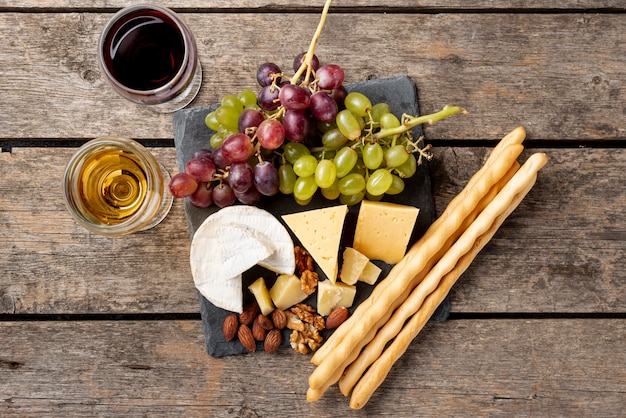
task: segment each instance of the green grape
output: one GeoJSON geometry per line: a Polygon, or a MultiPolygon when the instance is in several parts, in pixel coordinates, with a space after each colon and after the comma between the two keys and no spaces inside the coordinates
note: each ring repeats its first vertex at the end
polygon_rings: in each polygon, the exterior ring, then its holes
{"type": "Polygon", "coordinates": [[[336,119],[336,123],[338,128],[345,137],[352,140],[359,138],[361,134],[362,128],[360,123],[354,113],[347,109],[344,109],[337,114],[336,119]]]}
{"type": "Polygon", "coordinates": [[[391,113],[390,106],[386,103],[377,103],[372,107],[371,114],[372,118],[374,122],[379,123],[383,114],[390,113],[391,113]]]}
{"type": "Polygon", "coordinates": [[[401,165],[406,162],[410,155],[402,145],[396,145],[387,149],[384,153],[384,159],[386,166],[392,168],[397,167],[401,165]]]}
{"type": "Polygon", "coordinates": [[[333,161],[325,159],[320,161],[317,165],[315,172],[315,179],[318,186],[323,189],[331,186],[335,181],[337,177],[336,174],[337,172],[336,167],[333,161]]]}
{"type": "Polygon", "coordinates": [[[373,170],[378,168],[382,164],[384,155],[384,151],[379,143],[368,143],[363,147],[362,152],[362,158],[364,163],[367,168],[373,170]]]}
{"type": "Polygon", "coordinates": [[[364,176],[358,173],[350,173],[344,177],[339,180],[338,187],[341,194],[346,195],[354,195],[364,191],[366,186],[366,182],[364,176]]]}
{"type": "Polygon", "coordinates": [[[297,159],[293,164],[293,169],[295,173],[298,177],[306,177],[311,176],[315,174],[318,163],[317,159],[312,155],[304,155],[297,159]]]}
{"type": "Polygon", "coordinates": [[[365,118],[353,112],[352,112],[359,125],[362,131],[365,128],[366,124],[365,118]]]}
{"type": "Polygon", "coordinates": [[[292,165],[286,163],[281,165],[278,169],[279,183],[279,190],[284,194],[292,194],[294,190],[294,186],[297,178],[293,169],[292,165]]]}
{"type": "Polygon", "coordinates": [[[312,197],[308,199],[299,199],[294,197],[294,200],[298,205],[302,206],[306,206],[311,202],[312,198],[312,197]]]}
{"type": "Polygon", "coordinates": [[[333,200],[337,199],[340,195],[340,193],[338,187],[338,180],[340,179],[335,178],[335,180],[332,184],[332,185],[326,188],[322,188],[321,191],[322,195],[328,200],[333,200]]]}
{"type": "Polygon", "coordinates": [[[255,92],[251,90],[247,89],[246,90],[242,90],[237,96],[238,99],[244,107],[245,108],[252,105],[257,105],[257,97],[255,92]]]}
{"type": "Polygon", "coordinates": [[[393,181],[393,177],[391,173],[385,169],[381,168],[374,171],[369,177],[367,181],[366,188],[367,192],[373,195],[381,195],[385,194],[391,185],[393,181]]]}
{"type": "Polygon", "coordinates": [[[336,167],[337,173],[337,177],[343,177],[347,175],[352,169],[355,165],[358,159],[358,155],[356,151],[349,147],[345,147],[338,150],[333,160],[336,167]]]}
{"type": "Polygon", "coordinates": [[[396,128],[400,126],[401,124],[400,120],[393,114],[391,113],[385,113],[380,117],[380,121],[381,128],[387,129],[396,128]]]}
{"type": "Polygon", "coordinates": [[[365,196],[365,192],[361,192],[353,195],[347,195],[341,194],[339,197],[341,203],[346,205],[348,206],[352,206],[357,204],[361,202],[365,196]]]}
{"type": "Polygon", "coordinates": [[[221,133],[217,132],[211,136],[209,142],[211,147],[214,149],[221,145],[224,140],[225,139],[221,133]]]}
{"type": "Polygon", "coordinates": [[[239,117],[242,112],[237,108],[230,106],[221,106],[216,109],[216,118],[220,124],[229,129],[238,130],[238,121],[239,117]]]}
{"type": "Polygon", "coordinates": [[[394,168],[402,178],[408,178],[412,177],[415,173],[417,169],[417,162],[414,154],[409,154],[408,159],[402,164],[394,168]]]}
{"type": "Polygon", "coordinates": [[[372,104],[369,98],[363,94],[359,92],[351,92],[345,97],[344,101],[345,107],[360,116],[364,117],[368,115],[368,111],[372,109],[372,104]]]}
{"type": "Polygon", "coordinates": [[[375,195],[369,194],[366,190],[365,197],[366,199],[372,201],[378,201],[382,200],[385,195],[386,194],[379,195],[375,195]]]}
{"type": "Polygon", "coordinates": [[[287,142],[284,147],[284,156],[287,161],[292,164],[299,158],[305,155],[310,155],[310,150],[304,144],[297,142],[287,142]]]}
{"type": "Polygon", "coordinates": [[[391,195],[396,195],[401,193],[404,191],[405,185],[403,179],[396,175],[392,175],[392,183],[391,185],[386,192],[386,194],[391,195]]]}
{"type": "Polygon", "coordinates": [[[348,142],[348,138],[345,137],[337,127],[333,129],[329,130],[323,134],[322,139],[322,144],[325,148],[330,149],[334,149],[338,148],[342,146],[348,142]]]}
{"type": "Polygon", "coordinates": [[[219,127],[220,123],[217,119],[215,110],[212,112],[208,113],[206,117],[205,118],[205,123],[208,128],[214,131],[217,131],[219,127]]]}
{"type": "Polygon", "coordinates": [[[311,199],[314,194],[317,191],[318,187],[315,181],[314,175],[306,177],[298,177],[295,183],[293,192],[294,196],[297,200],[304,201],[311,199]]]}
{"type": "Polygon", "coordinates": [[[325,133],[332,129],[338,128],[335,121],[327,122],[323,122],[318,120],[316,124],[317,128],[321,133],[325,133]]]}
{"type": "Polygon", "coordinates": [[[222,106],[235,108],[234,109],[239,113],[243,112],[244,105],[239,99],[239,98],[233,95],[227,95],[222,98],[220,105],[222,106]]]}

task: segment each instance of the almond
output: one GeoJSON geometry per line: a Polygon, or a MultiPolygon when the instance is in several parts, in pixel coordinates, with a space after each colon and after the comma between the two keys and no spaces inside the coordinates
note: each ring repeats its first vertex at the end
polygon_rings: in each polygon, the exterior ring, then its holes
{"type": "Polygon", "coordinates": [[[268,333],[265,339],[264,346],[264,351],[268,353],[272,353],[278,350],[282,342],[282,332],[277,329],[271,329],[268,333]]]}
{"type": "Polygon", "coordinates": [[[326,320],[326,329],[333,329],[338,327],[349,317],[349,312],[347,308],[343,307],[337,307],[330,313],[326,320]]]}
{"type": "Polygon", "coordinates": [[[277,308],[271,314],[272,318],[271,318],[275,328],[281,330],[285,328],[287,324],[287,318],[285,312],[282,310],[277,308]]]}
{"type": "Polygon", "coordinates": [[[228,315],[225,319],[223,325],[223,331],[224,337],[226,341],[230,341],[234,338],[237,333],[239,325],[239,321],[237,315],[233,313],[228,315]]]}
{"type": "Polygon", "coordinates": [[[259,315],[254,321],[252,327],[252,334],[255,340],[259,341],[263,341],[265,338],[267,334],[267,330],[263,327],[259,318],[259,317],[263,315],[259,315]]]}
{"type": "Polygon", "coordinates": [[[262,314],[259,314],[257,318],[258,321],[261,327],[268,331],[274,328],[274,325],[271,319],[270,319],[266,316],[262,314]]]}
{"type": "Polygon", "coordinates": [[[243,311],[239,315],[239,320],[241,324],[251,325],[258,314],[260,309],[258,303],[255,301],[245,307],[243,311]]]}
{"type": "Polygon", "coordinates": [[[238,329],[237,335],[240,342],[248,351],[252,352],[256,351],[256,343],[254,338],[252,332],[248,326],[244,324],[241,324],[238,329]]]}

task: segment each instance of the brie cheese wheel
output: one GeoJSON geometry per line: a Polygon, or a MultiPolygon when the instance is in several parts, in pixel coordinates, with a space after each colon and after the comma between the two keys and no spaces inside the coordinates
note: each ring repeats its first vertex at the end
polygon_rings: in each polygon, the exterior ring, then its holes
{"type": "Polygon", "coordinates": [[[195,233],[191,243],[190,264],[195,286],[204,297],[217,307],[239,313],[243,310],[242,274],[256,263],[280,274],[292,274],[295,270],[295,260],[293,243],[287,230],[276,218],[267,211],[252,206],[236,205],[221,209],[206,218],[195,233]]]}

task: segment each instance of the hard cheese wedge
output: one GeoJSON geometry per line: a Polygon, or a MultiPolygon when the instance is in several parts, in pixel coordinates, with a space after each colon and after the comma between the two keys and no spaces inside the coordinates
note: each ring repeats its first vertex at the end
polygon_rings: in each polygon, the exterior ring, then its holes
{"type": "Polygon", "coordinates": [[[358,215],[353,247],[371,260],[381,260],[390,264],[394,264],[400,261],[406,253],[407,246],[416,222],[419,211],[416,207],[385,202],[363,200],[358,215]]]}
{"type": "Polygon", "coordinates": [[[315,261],[330,281],[335,282],[337,276],[339,247],[345,219],[348,209],[346,205],[339,205],[337,206],[295,213],[281,216],[283,219],[315,261]]]}
{"type": "Polygon", "coordinates": [[[362,274],[364,269],[369,261],[367,257],[351,247],[346,247],[343,253],[342,268],[341,266],[340,277],[341,281],[347,284],[355,284],[359,279],[362,274]]]}

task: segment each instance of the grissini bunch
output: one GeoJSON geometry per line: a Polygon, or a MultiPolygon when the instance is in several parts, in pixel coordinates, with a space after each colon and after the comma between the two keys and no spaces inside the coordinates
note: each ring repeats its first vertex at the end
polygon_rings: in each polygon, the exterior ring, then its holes
{"type": "Polygon", "coordinates": [[[313,400],[319,395],[320,389],[331,385],[333,380],[340,377],[343,371],[349,364],[348,360],[361,350],[370,340],[371,331],[384,325],[391,312],[401,304],[410,292],[423,278],[428,271],[463,232],[467,225],[471,223],[476,209],[497,183],[510,172],[523,148],[522,143],[524,136],[524,128],[518,128],[499,143],[481,170],[475,174],[466,187],[448,206],[440,218],[436,220],[426,233],[407,253],[403,259],[393,268],[389,274],[374,290],[371,296],[358,307],[349,320],[343,323],[313,357],[312,362],[318,365],[309,378],[310,390],[306,398],[313,400]]]}
{"type": "Polygon", "coordinates": [[[351,365],[346,372],[353,383],[355,375],[358,381],[351,397],[350,407],[356,409],[363,407],[376,389],[384,380],[393,365],[402,355],[448,293],[453,284],[468,267],[479,252],[490,240],[504,221],[519,204],[534,185],[537,177],[537,173],[547,162],[546,154],[537,153],[532,155],[493,200],[480,214],[409,296],[358,357],[356,362],[351,365]],[[367,356],[369,349],[380,355],[367,356]],[[358,380],[358,376],[369,366],[367,372],[358,380]],[[363,356],[368,357],[367,361],[361,362],[357,361],[363,356]],[[393,339],[392,343],[385,348],[386,344],[393,339]]]}

